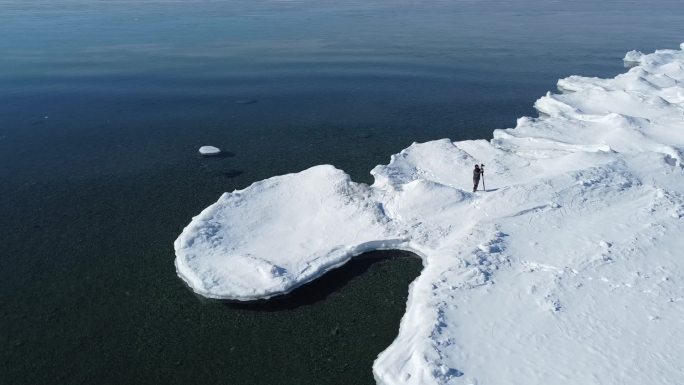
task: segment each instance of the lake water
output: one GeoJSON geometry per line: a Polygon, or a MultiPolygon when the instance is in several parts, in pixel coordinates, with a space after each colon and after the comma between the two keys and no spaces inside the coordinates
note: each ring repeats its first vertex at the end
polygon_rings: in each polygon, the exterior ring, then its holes
{"type": "MultiPolygon", "coordinates": [[[[420,261],[413,258],[372,259],[356,262],[283,300],[243,307],[197,299],[174,274],[172,242],[191,218],[225,191],[244,188],[254,181],[324,163],[337,165],[359,182],[372,182],[368,171],[414,141],[489,138],[494,128],[514,127],[516,117],[533,114],[532,103],[567,75],[612,76],[623,71],[621,59],[626,51],[677,47],[684,39],[684,4],[679,0],[632,1],[466,0],[442,1],[168,1],[0,0],[0,344],[0,382],[9,384],[150,383],[257,384],[372,384],[371,362],[395,337],[410,283],[421,271],[420,261]],[[208,144],[226,149],[226,157],[199,159],[197,147],[208,144]]],[[[403,253],[380,253],[383,258],[403,253]]]]}

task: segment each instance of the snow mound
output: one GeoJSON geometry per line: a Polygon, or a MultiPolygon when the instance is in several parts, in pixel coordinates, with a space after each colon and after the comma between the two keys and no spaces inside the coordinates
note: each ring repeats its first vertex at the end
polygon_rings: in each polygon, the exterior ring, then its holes
{"type": "Polygon", "coordinates": [[[633,63],[639,63],[641,59],[644,55],[642,52],[634,50],[627,52],[624,58],[623,59],[624,62],[633,63]]]}
{"type": "Polygon", "coordinates": [[[540,118],[520,117],[515,128],[494,131],[493,139],[455,142],[446,139],[414,144],[371,171],[376,180],[372,187],[352,182],[345,173],[330,166],[319,166],[297,173],[266,179],[245,189],[226,194],[192,220],[175,242],[177,274],[196,292],[206,297],[248,300],[272,297],[289,291],[348,261],[353,256],[372,249],[395,248],[413,251],[423,259],[424,271],[411,285],[406,309],[397,338],[376,360],[372,369],[378,384],[622,384],[684,384],[684,294],[684,220],[684,44],[681,50],[660,50],[648,55],[630,51],[625,58],[636,66],[610,80],[572,76],[558,81],[562,94],[548,94],[535,102],[540,118]],[[472,166],[485,162],[487,192],[470,193],[472,166]]]}
{"type": "Polygon", "coordinates": [[[246,189],[223,195],[217,202],[200,213],[175,241],[176,265],[179,275],[198,293],[207,297],[246,300],[265,298],[284,293],[346,262],[354,255],[381,247],[384,242],[392,243],[390,226],[380,204],[370,198],[371,190],[366,186],[353,183],[347,174],[330,166],[317,166],[303,172],[271,178],[254,184],[246,189]],[[338,231],[348,227],[355,231],[338,231]]]}
{"type": "Polygon", "coordinates": [[[199,152],[200,154],[206,156],[217,155],[222,151],[218,148],[213,146],[203,146],[199,148],[199,152]]]}

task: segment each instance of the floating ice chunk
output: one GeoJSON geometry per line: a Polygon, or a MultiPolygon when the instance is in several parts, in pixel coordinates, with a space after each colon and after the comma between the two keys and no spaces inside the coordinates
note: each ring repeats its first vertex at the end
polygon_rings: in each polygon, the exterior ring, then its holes
{"type": "Polygon", "coordinates": [[[272,178],[254,184],[243,190],[227,193],[192,220],[174,244],[177,256],[176,267],[179,275],[195,292],[208,297],[241,300],[252,300],[285,293],[335,267],[348,261],[350,257],[368,250],[400,246],[381,206],[370,198],[370,191],[367,186],[352,182],[347,174],[330,166],[317,166],[301,172],[272,178]]]}
{"type": "Polygon", "coordinates": [[[199,148],[199,153],[204,156],[208,156],[217,155],[221,153],[221,151],[219,148],[212,146],[203,146],[199,148]]]}

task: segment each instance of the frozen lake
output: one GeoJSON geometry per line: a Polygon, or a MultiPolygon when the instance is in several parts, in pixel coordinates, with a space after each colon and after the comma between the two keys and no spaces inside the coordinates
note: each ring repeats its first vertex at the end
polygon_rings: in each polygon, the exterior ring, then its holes
{"type": "Polygon", "coordinates": [[[403,311],[409,282],[420,272],[419,260],[389,260],[353,266],[328,280],[328,286],[305,292],[293,304],[241,307],[198,301],[173,272],[173,240],[189,220],[223,192],[245,187],[254,181],[327,162],[345,170],[357,181],[371,182],[368,171],[415,140],[489,138],[494,128],[514,127],[516,117],[533,114],[532,102],[554,87],[557,79],[572,74],[608,77],[623,71],[619,63],[626,51],[677,47],[684,37],[684,5],[679,0],[633,1],[379,1],[375,2],[301,1],[32,1],[0,1],[0,208],[3,251],[0,257],[0,332],[0,377],[14,384],[186,382],[245,384],[354,384],[372,383],[370,367],[375,356],[393,340],[403,311]],[[202,159],[196,153],[202,145],[214,145],[225,151],[220,158],[202,159]]]}

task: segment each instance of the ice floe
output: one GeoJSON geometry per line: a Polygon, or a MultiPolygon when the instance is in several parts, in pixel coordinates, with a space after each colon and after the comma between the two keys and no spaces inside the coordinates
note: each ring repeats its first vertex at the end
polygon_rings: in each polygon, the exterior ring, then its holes
{"type": "Polygon", "coordinates": [[[221,151],[219,148],[212,146],[203,146],[199,148],[199,153],[204,156],[208,156],[217,155],[221,153],[221,151]]]}
{"type": "Polygon", "coordinates": [[[423,259],[424,271],[409,287],[409,298],[397,338],[376,360],[372,369],[378,384],[684,384],[684,207],[684,51],[661,50],[651,54],[629,52],[625,58],[636,66],[611,80],[571,76],[558,82],[562,94],[548,94],[534,103],[541,117],[519,119],[515,128],[495,131],[492,139],[455,142],[446,139],[412,145],[371,171],[376,180],[372,186],[355,183],[342,171],[326,165],[257,182],[245,189],[222,195],[218,201],[194,217],[175,242],[177,273],[194,291],[206,297],[239,300],[263,299],[288,292],[366,251],[387,248],[413,251],[423,259]],[[487,191],[471,192],[472,167],[477,163],[485,163],[487,191]]]}

